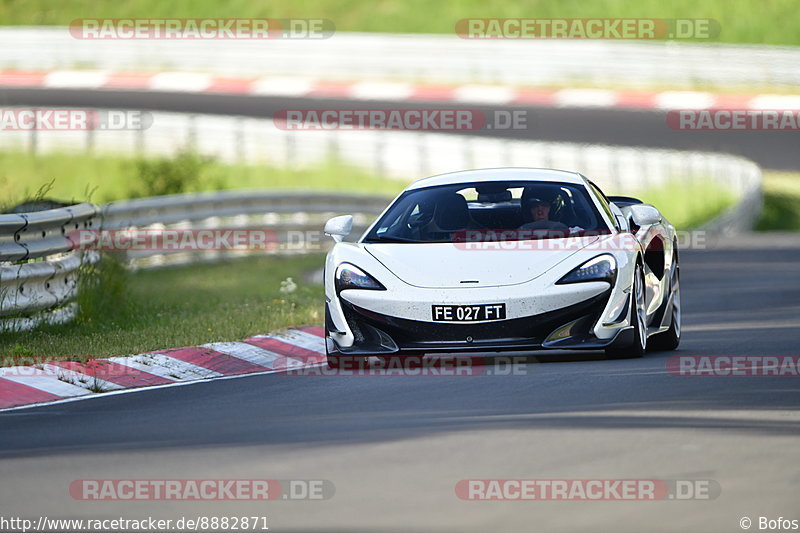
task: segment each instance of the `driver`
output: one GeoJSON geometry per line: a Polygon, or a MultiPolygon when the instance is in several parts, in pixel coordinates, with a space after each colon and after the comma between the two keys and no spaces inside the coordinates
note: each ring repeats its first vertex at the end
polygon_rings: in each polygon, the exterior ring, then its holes
{"type": "Polygon", "coordinates": [[[561,222],[550,220],[550,214],[552,207],[551,202],[542,198],[536,197],[528,199],[523,209],[527,209],[530,215],[532,221],[524,224],[518,228],[522,230],[560,230],[569,232],[569,227],[561,222]]]}

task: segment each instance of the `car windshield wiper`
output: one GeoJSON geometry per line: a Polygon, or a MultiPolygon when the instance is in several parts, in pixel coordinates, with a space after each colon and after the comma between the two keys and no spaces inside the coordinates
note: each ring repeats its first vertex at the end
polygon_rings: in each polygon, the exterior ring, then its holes
{"type": "Polygon", "coordinates": [[[415,240],[401,237],[385,235],[378,235],[371,237],[364,242],[371,243],[381,242],[390,243],[423,243],[424,241],[415,240]]]}

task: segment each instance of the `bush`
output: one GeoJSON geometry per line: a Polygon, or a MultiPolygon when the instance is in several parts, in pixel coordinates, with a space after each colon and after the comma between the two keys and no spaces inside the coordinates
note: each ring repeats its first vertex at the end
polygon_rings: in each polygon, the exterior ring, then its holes
{"type": "Polygon", "coordinates": [[[135,186],[130,192],[130,198],[168,195],[193,191],[198,189],[201,181],[202,174],[209,166],[212,160],[200,156],[192,151],[184,151],[172,158],[148,159],[141,159],[136,162],[136,172],[135,186]]]}

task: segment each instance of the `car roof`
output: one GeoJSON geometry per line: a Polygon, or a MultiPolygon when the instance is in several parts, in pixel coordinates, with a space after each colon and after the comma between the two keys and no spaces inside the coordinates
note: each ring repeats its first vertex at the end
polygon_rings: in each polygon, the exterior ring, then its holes
{"type": "Polygon", "coordinates": [[[505,167],[501,168],[493,168],[458,171],[428,177],[417,180],[408,186],[406,190],[410,190],[434,186],[485,181],[542,181],[559,182],[582,185],[585,183],[581,175],[575,172],[553,169],[514,167],[505,167]]]}

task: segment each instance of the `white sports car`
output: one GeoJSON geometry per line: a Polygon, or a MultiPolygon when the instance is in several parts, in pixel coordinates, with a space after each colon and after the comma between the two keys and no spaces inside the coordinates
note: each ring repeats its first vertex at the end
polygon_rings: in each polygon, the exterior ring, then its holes
{"type": "Polygon", "coordinates": [[[349,214],[328,220],[324,231],[336,241],[326,260],[324,280],[326,296],[325,321],[328,362],[331,367],[368,356],[399,357],[436,353],[547,349],[603,349],[612,357],[641,357],[648,348],[675,349],[680,341],[680,291],[676,229],[652,206],[628,197],[606,197],[595,184],[579,173],[555,170],[520,168],[501,168],[455,172],[421,179],[406,188],[356,242],[344,242],[353,225],[349,214]]]}

